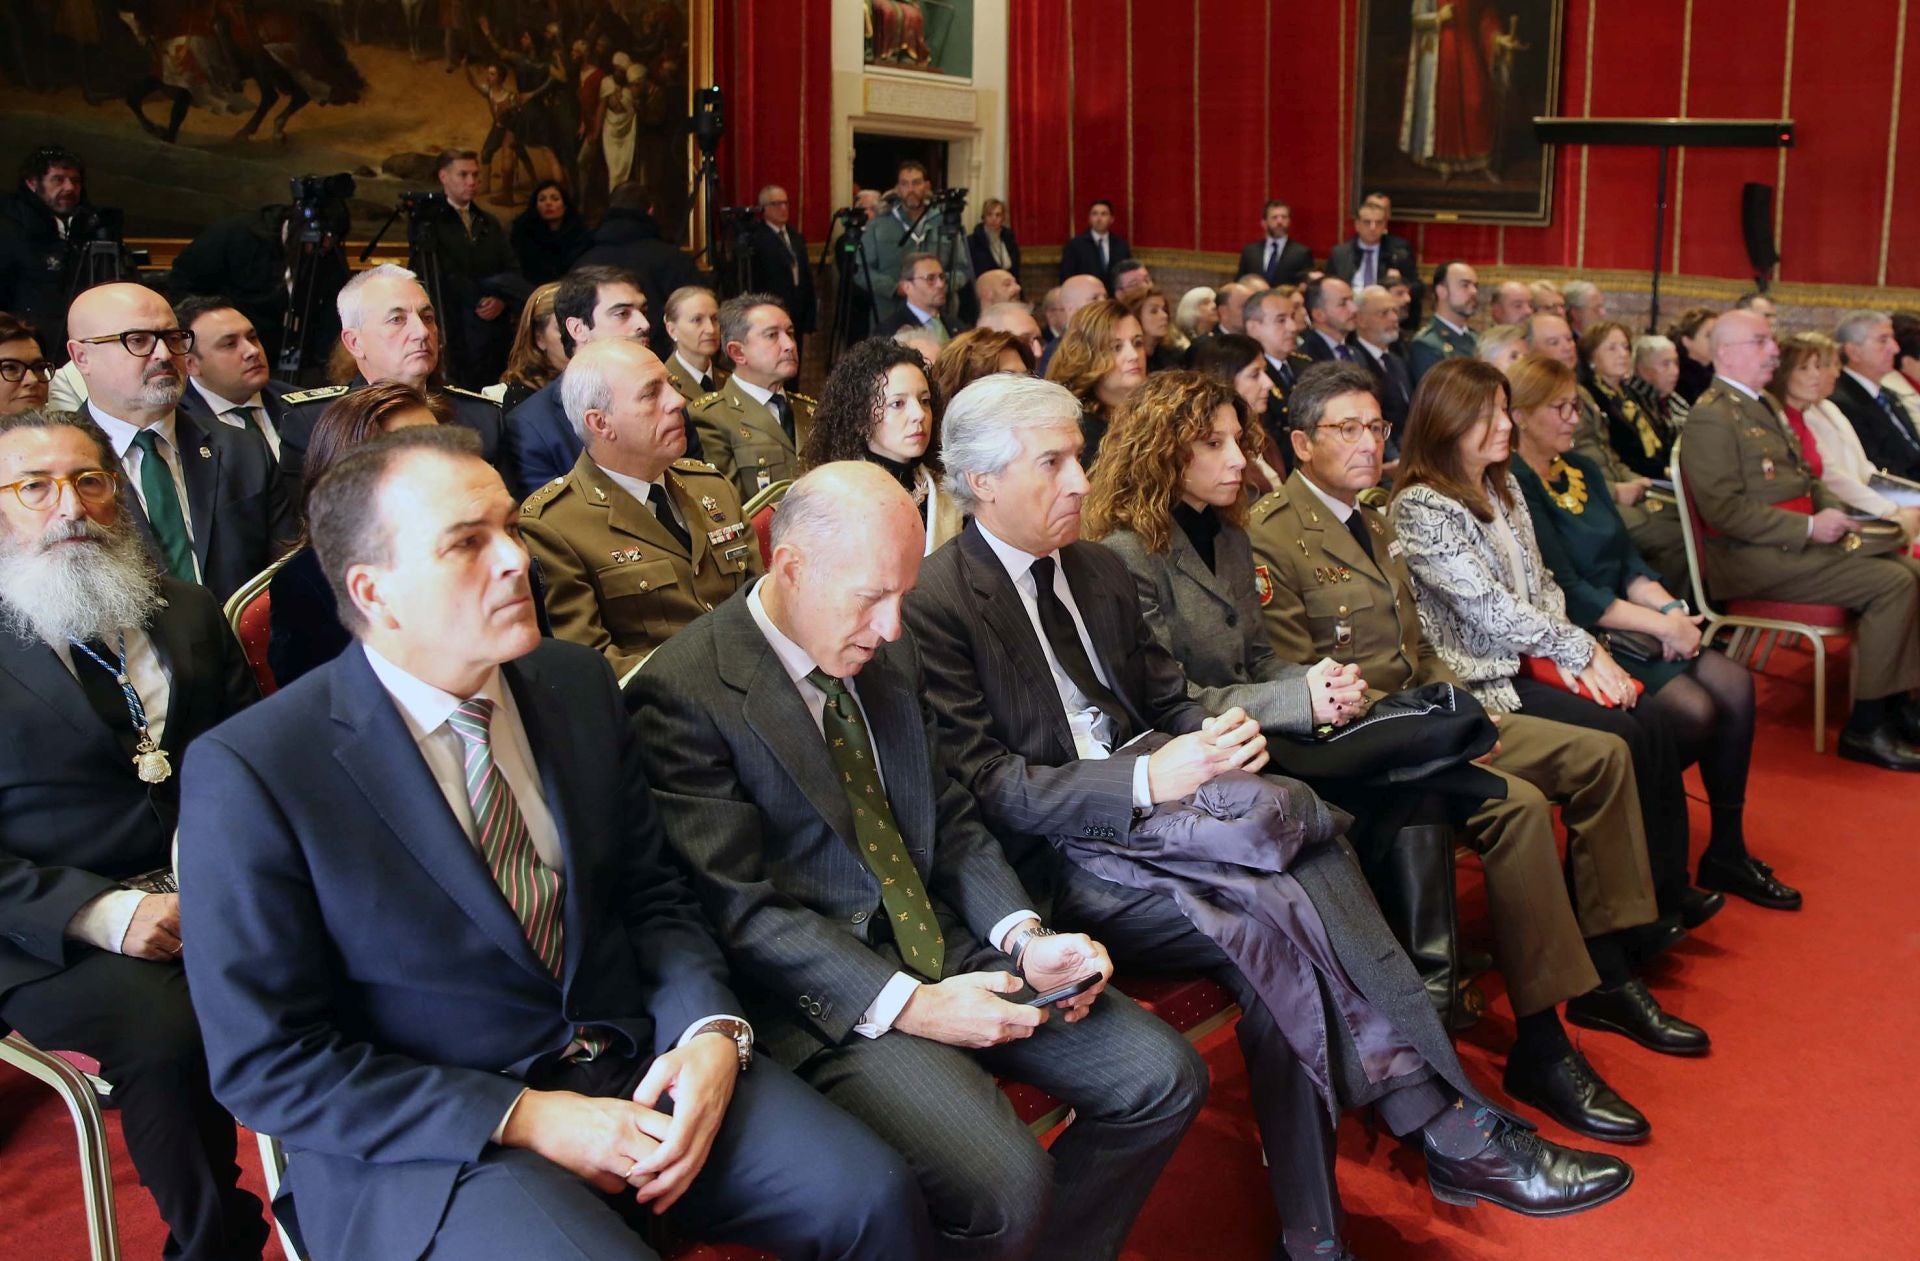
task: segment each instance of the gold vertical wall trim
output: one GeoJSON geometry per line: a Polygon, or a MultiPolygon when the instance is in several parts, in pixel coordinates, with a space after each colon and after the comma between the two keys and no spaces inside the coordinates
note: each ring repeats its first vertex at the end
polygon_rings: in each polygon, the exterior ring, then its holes
{"type": "MultiPolygon", "coordinates": [[[[1792,82],[1797,22],[1797,0],[1788,0],[1786,40],[1783,73],[1780,118],[1791,119],[1792,82]]],[[[1787,148],[1781,147],[1777,152],[1776,189],[1772,230],[1777,249],[1782,233],[1787,174],[1787,148]]]]}
{"type": "Polygon", "coordinates": [[[1134,170],[1134,113],[1135,90],[1134,85],[1133,27],[1133,0],[1125,0],[1123,15],[1124,25],[1125,109],[1125,179],[1126,203],[1130,229],[1137,235],[1137,224],[1130,218],[1136,211],[1134,170]]]}
{"type": "Polygon", "coordinates": [[[1195,219],[1195,250],[1200,249],[1200,209],[1203,204],[1202,186],[1200,85],[1201,81],[1200,58],[1200,0],[1193,1],[1191,23],[1193,34],[1193,85],[1191,110],[1194,136],[1193,150],[1193,208],[1195,219]]]}
{"type": "Polygon", "coordinates": [[[1074,208],[1078,203],[1076,175],[1075,62],[1074,27],[1074,0],[1066,0],[1065,20],[1066,67],[1068,95],[1066,118],[1068,202],[1066,209],[1066,240],[1076,234],[1074,208]]]}
{"type": "MultiPolygon", "coordinates": [[[[1598,0],[1587,0],[1586,42],[1584,52],[1582,117],[1592,117],[1594,43],[1598,0]]],[[[1590,147],[1584,144],[1581,148],[1579,214],[1577,224],[1576,256],[1575,269],[1585,270],[1585,258],[1588,194],[1588,170],[1590,147]]]]}
{"type": "MultiPolygon", "coordinates": [[[[1687,146],[1681,145],[1678,149],[1672,187],[1674,192],[1672,224],[1673,238],[1669,271],[1676,274],[1680,273],[1682,224],[1683,220],[1687,146]]],[[[1680,89],[1679,116],[1689,117],[1689,108],[1694,0],[1686,0],[1683,21],[1683,62],[1680,89]]]]}
{"type": "Polygon", "coordinates": [[[1890,234],[1893,211],[1898,137],[1902,90],[1902,82],[1908,5],[1907,0],[1900,0],[1897,11],[1894,49],[1893,90],[1889,116],[1892,121],[1888,133],[1884,196],[1876,284],[1886,286],[1889,254],[1890,234]]]}

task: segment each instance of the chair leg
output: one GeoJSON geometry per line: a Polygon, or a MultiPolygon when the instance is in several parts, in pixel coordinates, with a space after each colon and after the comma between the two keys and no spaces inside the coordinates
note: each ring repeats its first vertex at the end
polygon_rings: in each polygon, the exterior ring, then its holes
{"type": "Polygon", "coordinates": [[[121,1261],[114,1207],[114,1191],[110,1152],[104,1120],[96,1095],[85,1075],[66,1061],[38,1050],[15,1035],[7,1038],[8,1061],[55,1090],[66,1107],[75,1127],[80,1159],[88,1233],[93,1261],[121,1261]]]}
{"type": "Polygon", "coordinates": [[[1774,631],[1761,632],[1760,639],[1759,657],[1754,669],[1759,672],[1764,672],[1770,662],[1772,654],[1780,639],[1779,633],[1774,631]]]}
{"type": "MultiPolygon", "coordinates": [[[[263,1133],[256,1133],[269,1206],[276,1195],[285,1170],[286,1161],[283,1149],[278,1139],[263,1133]]],[[[288,1261],[304,1261],[303,1255],[289,1236],[284,1225],[275,1217],[275,1230],[279,1237],[283,1251],[288,1261]]]]}
{"type": "Polygon", "coordinates": [[[1811,645],[1814,662],[1814,746],[1816,754],[1824,754],[1826,739],[1826,649],[1823,636],[1814,634],[1807,637],[1811,645]]]}

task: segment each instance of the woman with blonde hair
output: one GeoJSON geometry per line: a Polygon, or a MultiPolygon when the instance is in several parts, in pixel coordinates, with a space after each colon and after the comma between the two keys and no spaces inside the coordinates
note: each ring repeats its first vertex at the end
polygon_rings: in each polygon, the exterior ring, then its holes
{"type": "Polygon", "coordinates": [[[1034,365],[1032,353],[1025,339],[999,330],[976,327],[950,340],[939,352],[930,369],[930,379],[942,397],[951,399],[967,385],[982,377],[1003,372],[1031,375],[1034,365]]]}
{"type": "Polygon", "coordinates": [[[1152,284],[1142,289],[1134,290],[1120,300],[1141,325],[1148,372],[1153,373],[1181,366],[1182,354],[1169,340],[1172,330],[1171,303],[1164,291],[1152,284]]]}
{"type": "Polygon", "coordinates": [[[1064,386],[1080,400],[1083,410],[1084,447],[1080,463],[1091,472],[1098,456],[1100,444],[1117,409],[1146,378],[1144,339],[1139,321],[1120,303],[1107,298],[1090,302],[1074,313],[1053,352],[1045,378],[1064,386]]]}
{"type": "Polygon", "coordinates": [[[566,366],[568,355],[562,341],[554,309],[554,298],[560,283],[556,280],[537,287],[524,304],[500,384],[482,391],[500,403],[504,414],[560,376],[566,366]]]}

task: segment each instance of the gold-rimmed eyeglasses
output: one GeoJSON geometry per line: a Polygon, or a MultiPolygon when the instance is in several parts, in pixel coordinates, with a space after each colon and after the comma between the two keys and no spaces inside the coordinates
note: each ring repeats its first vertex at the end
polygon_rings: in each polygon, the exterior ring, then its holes
{"type": "Polygon", "coordinates": [[[1389,426],[1384,420],[1368,422],[1349,420],[1338,422],[1323,422],[1315,426],[1315,432],[1329,433],[1335,436],[1345,445],[1354,446],[1359,443],[1363,434],[1377,442],[1384,443],[1389,433],[1389,426]]]}
{"type": "Polygon", "coordinates": [[[90,469],[66,476],[36,475],[0,486],[0,491],[12,491],[24,509],[32,511],[45,510],[57,503],[65,487],[71,485],[81,503],[96,506],[111,501],[116,493],[119,479],[116,473],[101,469],[90,469]]]}

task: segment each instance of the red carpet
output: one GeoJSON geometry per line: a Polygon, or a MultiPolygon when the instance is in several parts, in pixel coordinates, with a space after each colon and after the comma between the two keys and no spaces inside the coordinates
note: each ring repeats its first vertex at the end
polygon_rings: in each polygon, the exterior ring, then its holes
{"type": "MultiPolygon", "coordinates": [[[[1761,725],[1747,819],[1752,848],[1807,894],[1807,910],[1792,916],[1734,903],[1674,952],[1653,979],[1663,1003],[1713,1034],[1713,1054],[1696,1062],[1659,1057],[1617,1037],[1572,1030],[1599,1071],[1654,1122],[1651,1142],[1622,1151],[1638,1170],[1635,1185],[1613,1204],[1577,1217],[1534,1223],[1491,1208],[1451,1209],[1430,1199],[1419,1159],[1350,1119],[1342,1133],[1341,1177],[1354,1249],[1369,1261],[1574,1258],[1686,1261],[1914,1257],[1920,1225],[1909,1169],[1920,1113],[1903,1052],[1920,1042],[1920,926],[1912,909],[1920,881],[1920,781],[1812,754],[1805,658],[1778,652],[1761,689],[1761,725]]],[[[1204,1045],[1214,1072],[1213,1099],[1152,1198],[1125,1255],[1132,1261],[1254,1261],[1267,1257],[1277,1235],[1236,1042],[1224,1031],[1204,1045]]],[[[0,1069],[0,1259],[63,1261],[87,1255],[70,1126],[45,1089],[0,1069]]],[[[123,1250],[130,1261],[157,1257],[164,1233],[122,1150],[116,1156],[123,1250]]],[[[1489,976],[1490,1014],[1460,1048],[1473,1076],[1495,1097],[1512,1017],[1489,976]]],[[[1482,929],[1477,872],[1463,878],[1463,911],[1482,929]]],[[[1696,806],[1695,838],[1705,839],[1705,807],[1696,806]]],[[[242,1153],[257,1191],[257,1163],[250,1147],[242,1153]]]]}

